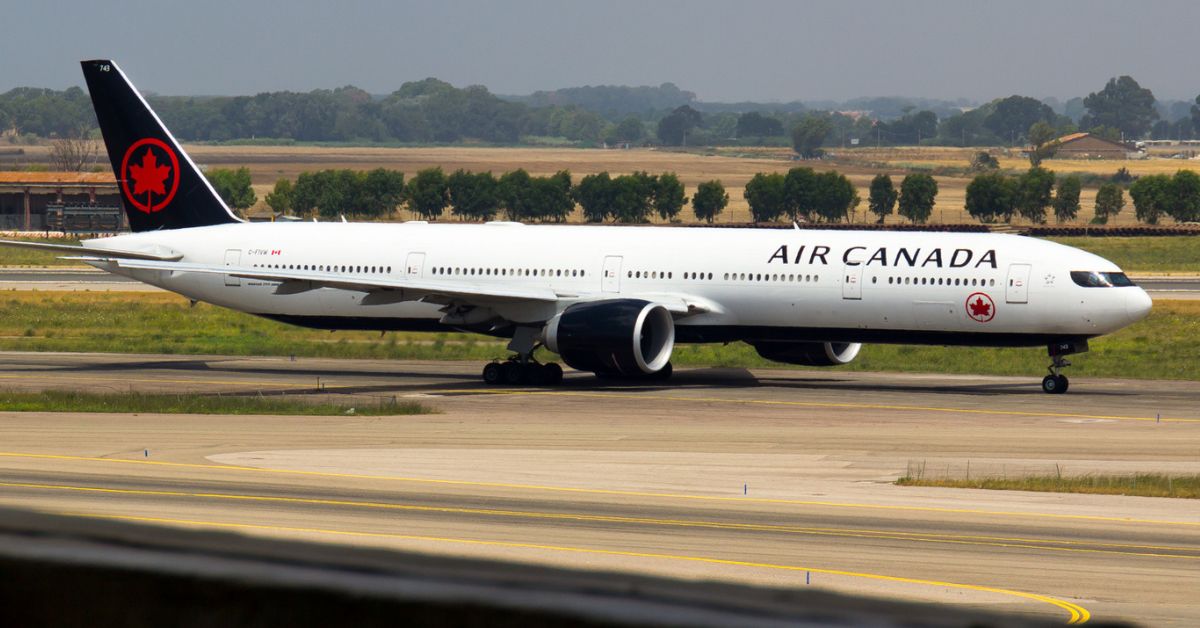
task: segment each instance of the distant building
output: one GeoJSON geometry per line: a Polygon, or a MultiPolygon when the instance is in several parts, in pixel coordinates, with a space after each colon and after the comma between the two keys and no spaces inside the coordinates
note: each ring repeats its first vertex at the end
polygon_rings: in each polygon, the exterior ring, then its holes
{"type": "Polygon", "coordinates": [[[1065,135],[1057,139],[1058,147],[1053,158],[1072,159],[1127,159],[1137,150],[1120,142],[1111,141],[1083,132],[1065,135]]]}
{"type": "Polygon", "coordinates": [[[110,173],[46,172],[6,171],[0,173],[0,230],[46,231],[57,230],[105,231],[125,227],[123,207],[116,180],[110,173]]]}

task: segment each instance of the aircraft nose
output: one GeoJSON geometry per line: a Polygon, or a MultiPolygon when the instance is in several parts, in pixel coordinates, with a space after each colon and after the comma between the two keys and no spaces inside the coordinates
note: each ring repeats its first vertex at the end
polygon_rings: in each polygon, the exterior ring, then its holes
{"type": "Polygon", "coordinates": [[[1146,317],[1152,308],[1152,299],[1144,290],[1140,288],[1128,291],[1126,298],[1126,310],[1131,323],[1142,319],[1146,317]]]}

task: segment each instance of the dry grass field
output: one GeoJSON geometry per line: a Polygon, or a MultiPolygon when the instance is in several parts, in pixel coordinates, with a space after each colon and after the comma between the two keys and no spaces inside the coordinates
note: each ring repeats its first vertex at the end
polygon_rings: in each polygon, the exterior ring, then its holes
{"type": "MultiPolygon", "coordinates": [[[[576,178],[603,171],[618,175],[644,169],[652,174],[671,170],[679,175],[690,196],[700,182],[719,178],[729,192],[730,203],[718,222],[749,222],[750,213],[741,191],[752,176],[759,172],[784,172],[797,165],[836,170],[851,178],[863,200],[855,214],[855,222],[865,222],[874,219],[866,211],[866,195],[871,178],[882,171],[891,174],[897,185],[906,172],[956,169],[950,175],[936,174],[940,190],[931,221],[946,223],[973,222],[963,209],[969,176],[962,172],[976,149],[924,147],[834,149],[832,159],[813,162],[792,161],[792,152],[785,148],[725,148],[690,151],[647,149],[618,150],[563,148],[455,146],[451,147],[406,147],[242,146],[188,145],[187,149],[197,163],[207,167],[248,167],[260,201],[280,177],[294,179],[300,172],[329,168],[370,169],[382,167],[411,173],[436,165],[449,172],[460,169],[501,173],[522,167],[534,175],[547,175],[566,168],[576,178]]],[[[1200,160],[1157,158],[1141,160],[1049,160],[1044,165],[1060,174],[1071,173],[1109,175],[1124,166],[1134,175],[1172,173],[1182,168],[1200,171],[1200,160]]],[[[990,149],[1000,160],[1001,169],[1015,173],[1028,168],[1028,161],[1011,149],[990,149]]],[[[1080,222],[1086,222],[1093,214],[1096,185],[1084,185],[1080,222]]],[[[1113,224],[1134,224],[1133,208],[1128,199],[1125,211],[1113,220],[1113,224]]],[[[36,163],[45,146],[26,149],[30,160],[36,163]]],[[[688,208],[681,218],[687,222],[695,219],[688,208]]],[[[412,218],[405,211],[397,219],[412,218]]],[[[893,215],[888,222],[903,222],[893,215]]]]}

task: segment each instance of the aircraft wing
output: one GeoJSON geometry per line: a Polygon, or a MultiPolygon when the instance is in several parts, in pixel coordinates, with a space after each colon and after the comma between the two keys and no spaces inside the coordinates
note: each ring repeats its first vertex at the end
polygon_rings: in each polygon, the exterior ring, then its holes
{"type": "Polygon", "coordinates": [[[33,242],[0,240],[0,246],[6,246],[46,251],[71,253],[88,256],[118,259],[174,261],[182,258],[183,254],[161,247],[155,247],[151,249],[142,251],[128,251],[60,244],[33,242]]]}

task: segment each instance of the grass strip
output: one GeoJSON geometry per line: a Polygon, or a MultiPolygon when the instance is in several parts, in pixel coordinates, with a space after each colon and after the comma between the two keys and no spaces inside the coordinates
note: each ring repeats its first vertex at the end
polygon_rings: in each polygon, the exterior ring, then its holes
{"type": "MultiPolygon", "coordinates": [[[[250,355],[413,360],[486,360],[507,356],[506,341],[478,335],[450,332],[424,333],[330,332],[295,327],[206,304],[190,307],[186,298],[167,293],[49,292],[15,291],[0,294],[0,350],[208,355],[250,355]]],[[[1148,318],[1118,332],[1091,341],[1092,352],[1072,357],[1071,376],[1200,380],[1200,301],[1158,301],[1148,318]]],[[[1034,376],[1039,378],[1048,361],[1044,348],[981,348],[867,344],[856,361],[836,370],[1034,376]]],[[[764,359],[745,343],[678,345],[671,359],[676,366],[705,366],[790,368],[764,359]]],[[[543,350],[538,359],[556,359],[543,350]]]]}
{"type": "Polygon", "coordinates": [[[316,402],[294,397],[270,396],[219,396],[195,394],[99,393],[58,390],[36,392],[0,391],[0,411],[19,412],[149,413],[158,414],[285,415],[322,416],[354,415],[359,416],[387,416],[428,414],[437,412],[433,408],[417,402],[391,399],[356,403],[340,403],[316,402]]]}
{"type": "Polygon", "coordinates": [[[1047,238],[1053,241],[1093,253],[1113,262],[1127,272],[1157,272],[1200,273],[1200,236],[1142,237],[1094,237],[1075,236],[1047,238]]]}
{"type": "Polygon", "coordinates": [[[1012,478],[940,478],[934,479],[908,475],[897,480],[896,485],[911,486],[1047,492],[1096,494],[1200,499],[1200,475],[1173,475],[1153,473],[1140,473],[1132,475],[1085,475],[1077,476],[1043,475],[1012,478]]]}

